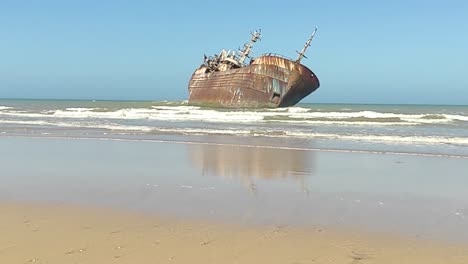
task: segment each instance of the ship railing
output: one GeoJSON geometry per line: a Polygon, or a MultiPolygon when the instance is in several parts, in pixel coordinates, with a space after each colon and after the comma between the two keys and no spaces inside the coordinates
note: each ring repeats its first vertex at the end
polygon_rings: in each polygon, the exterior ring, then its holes
{"type": "Polygon", "coordinates": [[[265,53],[260,56],[275,56],[283,58],[288,60],[292,60],[292,59],[288,57],[281,54],[275,53],[265,53]]]}

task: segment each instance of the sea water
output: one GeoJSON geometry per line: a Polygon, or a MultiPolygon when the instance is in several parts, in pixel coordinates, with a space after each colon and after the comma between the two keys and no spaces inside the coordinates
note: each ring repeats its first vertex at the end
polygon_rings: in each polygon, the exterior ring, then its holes
{"type": "Polygon", "coordinates": [[[254,137],[256,143],[294,148],[406,153],[468,157],[468,106],[420,105],[374,105],[352,104],[300,104],[293,107],[272,109],[232,109],[191,106],[185,101],[164,101],[160,102],[142,101],[137,102],[123,101],[18,100],[0,100],[0,136],[69,137],[88,137],[109,139],[190,141],[219,142],[236,144],[247,143],[254,137]]]}
{"type": "Polygon", "coordinates": [[[129,102],[107,101],[17,100],[0,100],[0,201],[64,204],[117,208],[153,214],[230,221],[249,224],[302,225],[344,227],[403,234],[424,239],[443,239],[468,241],[468,196],[466,191],[468,163],[468,106],[301,104],[294,107],[277,109],[222,109],[189,106],[186,102],[129,102]]]}

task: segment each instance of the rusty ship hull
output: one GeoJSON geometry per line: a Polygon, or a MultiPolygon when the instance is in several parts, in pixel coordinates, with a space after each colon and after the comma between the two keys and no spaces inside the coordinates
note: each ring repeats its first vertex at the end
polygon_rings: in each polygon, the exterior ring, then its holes
{"type": "Polygon", "coordinates": [[[302,99],[317,89],[320,85],[317,77],[310,69],[299,63],[283,57],[275,55],[265,55],[255,59],[247,66],[230,70],[217,72],[205,72],[204,67],[201,67],[195,71],[189,83],[189,103],[196,105],[209,105],[225,107],[286,107],[295,105],[302,99]]]}

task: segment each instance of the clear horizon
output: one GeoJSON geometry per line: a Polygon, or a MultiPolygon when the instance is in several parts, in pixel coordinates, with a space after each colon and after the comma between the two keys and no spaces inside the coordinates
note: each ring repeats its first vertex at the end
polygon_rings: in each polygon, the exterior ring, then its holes
{"type": "Polygon", "coordinates": [[[254,56],[270,52],[296,57],[295,50],[300,50],[315,26],[320,28],[303,64],[316,73],[322,86],[300,103],[468,105],[468,80],[465,76],[468,66],[468,19],[468,3],[464,1],[395,1],[388,3],[365,1],[352,2],[300,1],[294,6],[282,3],[239,0],[235,5],[208,0],[202,6],[196,3],[139,1],[130,3],[122,1],[101,1],[97,3],[87,0],[74,3],[49,0],[25,3],[9,1],[0,2],[0,55],[0,98],[92,100],[157,101],[187,100],[187,85],[191,75],[202,61],[203,54],[211,55],[223,49],[236,49],[248,40],[250,31],[262,28],[262,41],[254,45],[254,56]],[[248,9],[236,8],[247,5],[248,9]]]}
{"type": "MultiPolygon", "coordinates": [[[[27,100],[34,101],[69,101],[86,102],[90,101],[105,102],[160,102],[169,101],[167,102],[187,101],[186,99],[172,100],[167,100],[137,99],[133,100],[121,99],[91,99],[69,98],[0,98],[0,101],[6,101],[10,100],[15,101],[27,100]]],[[[419,106],[451,106],[455,107],[459,106],[464,107],[468,106],[468,104],[435,104],[413,103],[366,103],[344,102],[306,102],[302,101],[295,105],[308,104],[315,104],[320,105],[318,104],[329,105],[389,105],[389,106],[393,105],[398,106],[396,105],[419,106]]]]}

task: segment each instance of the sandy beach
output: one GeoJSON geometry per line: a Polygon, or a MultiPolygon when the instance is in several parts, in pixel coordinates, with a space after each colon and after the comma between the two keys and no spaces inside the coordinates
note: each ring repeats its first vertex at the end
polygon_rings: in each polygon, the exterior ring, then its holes
{"type": "Polygon", "coordinates": [[[468,1],[241,1],[0,1],[0,264],[468,264],[468,34],[468,1]]]}
{"type": "Polygon", "coordinates": [[[175,263],[408,263],[468,263],[468,247],[418,240],[403,239],[396,236],[377,236],[369,234],[330,230],[310,227],[303,229],[287,226],[266,226],[253,228],[244,226],[150,217],[107,210],[88,209],[65,206],[54,206],[7,204],[0,204],[2,215],[0,222],[0,263],[175,263]]]}
{"type": "Polygon", "coordinates": [[[0,176],[0,263],[301,263],[468,263],[467,195],[463,187],[465,182],[463,172],[468,159],[433,155],[313,150],[275,146],[261,146],[252,141],[247,145],[239,145],[216,143],[54,138],[2,137],[0,141],[2,162],[2,172],[0,176]]]}

